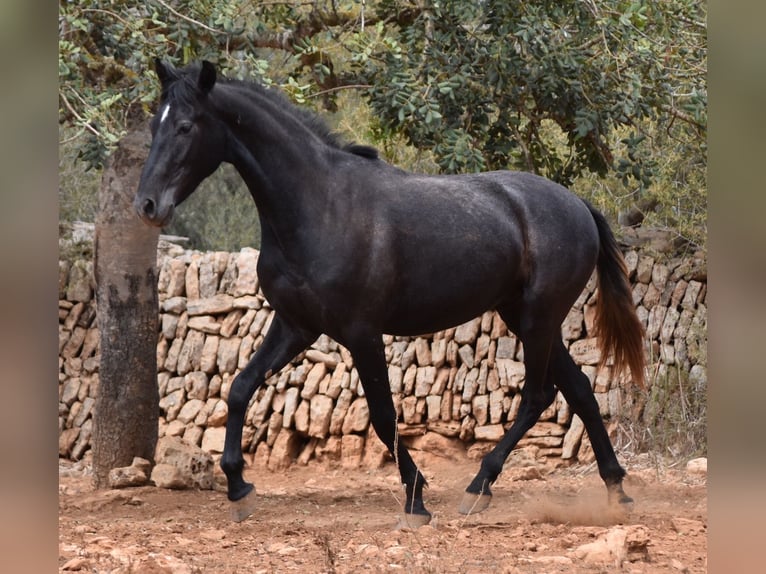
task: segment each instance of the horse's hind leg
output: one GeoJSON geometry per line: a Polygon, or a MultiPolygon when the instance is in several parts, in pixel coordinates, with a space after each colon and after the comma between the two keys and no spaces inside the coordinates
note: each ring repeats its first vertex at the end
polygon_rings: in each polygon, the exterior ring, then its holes
{"type": "Polygon", "coordinates": [[[538,420],[541,414],[554,400],[556,392],[550,377],[549,365],[551,346],[554,338],[559,336],[556,329],[542,326],[524,329],[520,334],[524,346],[525,368],[525,382],[522,392],[522,399],[516,420],[495,447],[483,458],[479,471],[467,488],[459,507],[459,513],[470,514],[480,512],[489,506],[492,495],[490,486],[498,477],[508,456],[521,438],[538,420]]]}
{"type": "Polygon", "coordinates": [[[398,466],[402,482],[405,486],[404,526],[416,527],[430,523],[431,515],[425,507],[422,495],[425,479],[414,462],[404,444],[398,440],[397,427],[397,416],[390,390],[387,368],[382,340],[380,334],[355,338],[347,343],[360,377],[364,390],[370,413],[370,419],[377,435],[393,455],[398,466]]]}
{"type": "Polygon", "coordinates": [[[610,504],[630,505],[633,501],[623,490],[622,483],[625,471],[619,464],[603,422],[598,405],[587,377],[574,362],[560,340],[553,348],[552,365],[556,383],[573,412],[581,418],[589,437],[597,462],[600,475],[607,487],[610,504]]]}
{"type": "Polygon", "coordinates": [[[287,324],[279,315],[275,315],[267,334],[259,348],[246,366],[233,381],[227,402],[228,412],[224,450],[220,463],[221,468],[227,476],[228,498],[232,503],[231,516],[234,521],[240,522],[253,513],[253,485],[244,480],[242,474],[244,463],[241,441],[245,415],[249,402],[257,388],[272,374],[278,371],[314,340],[316,336],[287,324]]]}

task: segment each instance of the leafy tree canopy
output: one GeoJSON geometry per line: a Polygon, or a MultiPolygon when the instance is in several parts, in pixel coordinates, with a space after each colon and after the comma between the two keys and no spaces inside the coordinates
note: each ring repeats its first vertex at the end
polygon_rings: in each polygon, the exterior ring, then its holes
{"type": "Polygon", "coordinates": [[[231,77],[260,77],[264,82],[281,86],[296,101],[335,111],[341,91],[355,87],[371,110],[369,136],[378,146],[401,136],[415,148],[428,151],[444,173],[510,168],[534,171],[569,186],[597,174],[623,186],[612,203],[639,202],[669,226],[687,225],[681,232],[704,244],[707,101],[706,7],[701,0],[559,0],[555,1],[487,0],[284,0],[225,2],[218,0],[153,0],[138,3],[125,0],[60,0],[59,42],[60,116],[84,163],[98,167],[131,123],[150,115],[158,97],[158,84],[149,70],[156,55],[180,64],[203,58],[215,61],[231,77]]]}

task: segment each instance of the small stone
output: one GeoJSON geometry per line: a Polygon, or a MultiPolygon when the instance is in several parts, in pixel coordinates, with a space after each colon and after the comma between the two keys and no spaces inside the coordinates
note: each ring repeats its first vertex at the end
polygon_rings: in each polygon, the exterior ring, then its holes
{"type": "Polygon", "coordinates": [[[111,469],[108,474],[108,483],[110,488],[122,488],[140,486],[145,485],[148,481],[147,475],[140,469],[132,466],[111,469]]]}
{"type": "Polygon", "coordinates": [[[598,340],[595,338],[588,338],[586,339],[581,339],[573,342],[570,347],[570,353],[575,362],[579,365],[595,365],[599,362],[601,355],[598,345],[598,340]]]}
{"type": "Polygon", "coordinates": [[[480,329],[482,317],[478,317],[457,327],[455,331],[454,338],[455,342],[459,345],[471,344],[475,341],[480,329]]]}
{"type": "Polygon", "coordinates": [[[331,436],[326,439],[318,441],[315,451],[315,456],[317,460],[321,462],[327,460],[339,460],[341,455],[341,438],[336,436],[331,436]]]}
{"type": "Polygon", "coordinates": [[[287,469],[297,457],[300,451],[302,444],[298,433],[289,429],[282,429],[277,436],[271,451],[268,462],[268,468],[274,471],[287,469]]]}
{"type": "MultiPolygon", "coordinates": [[[[159,472],[159,476],[164,484],[175,484],[180,480],[183,486],[166,486],[166,488],[189,488],[212,489],[214,483],[213,476],[213,460],[209,453],[199,447],[190,444],[178,438],[165,436],[158,441],[155,457],[157,464],[152,471],[151,481],[155,482],[155,472],[159,472]],[[173,473],[165,468],[156,469],[162,465],[174,467],[178,473],[173,473]]],[[[205,435],[220,429],[207,429],[205,435]]]]}
{"type": "Polygon", "coordinates": [[[146,475],[149,476],[152,466],[152,462],[148,460],[141,457],[134,457],[133,462],[132,460],[131,466],[140,470],[146,475]]]}
{"type": "Polygon", "coordinates": [[[303,388],[300,393],[301,398],[310,400],[313,396],[317,394],[319,386],[327,371],[327,365],[323,362],[316,362],[309,372],[304,383],[303,388]]]}
{"type": "Polygon", "coordinates": [[[80,433],[80,428],[74,427],[73,428],[69,428],[62,431],[59,436],[59,456],[66,457],[71,451],[80,433]]]}
{"type": "Polygon", "coordinates": [[[208,380],[207,375],[201,371],[196,371],[185,374],[184,386],[186,393],[187,399],[197,399],[203,401],[207,400],[208,380]]]}
{"type": "Polygon", "coordinates": [[[569,428],[564,436],[562,448],[562,459],[572,459],[577,455],[584,431],[584,424],[578,415],[573,415],[569,428]]]}
{"type": "Polygon", "coordinates": [[[480,440],[497,442],[504,436],[505,432],[502,424],[489,424],[491,425],[476,426],[473,430],[475,440],[480,440]]]}
{"type": "Polygon", "coordinates": [[[441,411],[441,407],[442,397],[435,395],[429,395],[425,398],[426,402],[427,421],[429,422],[436,421],[440,420],[441,411]]]}
{"type": "Polygon", "coordinates": [[[239,337],[233,337],[228,339],[220,339],[218,347],[217,362],[219,373],[234,373],[238,364],[240,349],[240,345],[241,341],[239,337]]]}
{"type": "MultiPolygon", "coordinates": [[[[302,400],[295,411],[294,420],[294,425],[296,430],[301,433],[308,433],[310,421],[310,402],[306,400],[302,400]]],[[[342,425],[342,420],[340,422],[342,425]]]]}
{"type": "MultiPolygon", "coordinates": [[[[458,460],[465,455],[465,449],[463,443],[457,440],[454,440],[436,432],[426,432],[424,435],[418,436],[412,438],[410,444],[411,449],[425,452],[452,460],[458,460]]],[[[453,436],[458,435],[459,429],[457,429],[453,436]]],[[[431,429],[429,424],[429,430],[431,429]]]]}
{"type": "Polygon", "coordinates": [[[691,474],[702,475],[707,475],[707,457],[699,457],[691,460],[687,462],[686,467],[686,472],[691,474]]]}
{"type": "Polygon", "coordinates": [[[257,273],[258,253],[255,249],[244,248],[238,255],[236,259],[237,274],[237,278],[234,283],[232,291],[234,296],[239,297],[247,295],[255,295],[258,291],[259,283],[257,273]]]}
{"type": "Polygon", "coordinates": [[[477,395],[473,397],[471,405],[472,407],[472,413],[479,426],[485,425],[488,421],[489,405],[489,396],[485,394],[483,395],[477,395]]]}
{"type": "Polygon", "coordinates": [[[238,332],[239,323],[244,313],[242,310],[236,309],[231,310],[220,324],[220,335],[225,338],[230,338],[233,334],[238,332]]]}
{"type": "Polygon", "coordinates": [[[511,480],[516,481],[541,480],[543,477],[538,467],[530,466],[527,467],[515,468],[508,469],[507,472],[511,480]]]}
{"type": "Polygon", "coordinates": [[[342,437],[341,442],[341,465],[345,468],[356,468],[360,465],[364,448],[365,440],[362,436],[354,434],[347,434],[342,437]]]}
{"type": "Polygon", "coordinates": [[[497,357],[496,364],[501,388],[509,389],[514,391],[518,390],[521,384],[525,379],[525,367],[523,362],[517,361],[510,359],[497,357]]]}
{"type": "Polygon", "coordinates": [[[306,359],[307,359],[313,363],[322,363],[330,370],[334,370],[340,361],[339,362],[340,357],[336,354],[324,353],[316,349],[308,349],[305,354],[306,359]]]}
{"type": "Polygon", "coordinates": [[[309,410],[310,408],[308,435],[314,437],[319,438],[323,438],[327,436],[329,430],[333,409],[333,402],[331,398],[323,395],[315,395],[310,401],[309,410]]]}
{"type": "Polygon", "coordinates": [[[151,475],[151,481],[158,487],[172,489],[183,489],[187,488],[187,483],[179,469],[171,464],[159,463],[153,469],[151,475]]]}
{"type": "Polygon", "coordinates": [[[213,427],[208,429],[204,432],[201,449],[206,452],[218,453],[222,453],[224,449],[225,435],[226,427],[213,427]]]}
{"type": "MultiPolygon", "coordinates": [[[[201,331],[204,333],[218,335],[221,329],[221,324],[216,321],[209,315],[199,316],[189,318],[187,326],[190,329],[201,331]]],[[[164,317],[172,317],[174,316],[166,314],[164,317]]]]}
{"type": "Polygon", "coordinates": [[[416,378],[414,392],[416,397],[424,397],[428,395],[430,390],[436,379],[436,369],[432,366],[424,366],[418,368],[416,374],[416,378]]]}
{"type": "Polygon", "coordinates": [[[455,438],[460,434],[461,424],[459,421],[448,421],[441,420],[430,422],[427,425],[428,430],[448,438],[455,438]]]}
{"type": "Polygon", "coordinates": [[[370,415],[368,404],[366,399],[361,397],[354,400],[347,412],[342,427],[342,434],[346,434],[365,431],[369,425],[370,415]]]}
{"type": "Polygon", "coordinates": [[[625,560],[634,561],[648,559],[648,547],[649,541],[647,528],[642,525],[618,526],[610,529],[593,542],[579,546],[573,552],[574,557],[591,564],[610,564],[620,566],[625,560]]]}
{"type": "Polygon", "coordinates": [[[185,311],[187,306],[187,297],[176,296],[178,297],[170,297],[165,300],[161,305],[161,310],[164,312],[179,315],[185,311]]]}
{"type": "Polygon", "coordinates": [[[177,359],[176,371],[179,375],[183,375],[200,367],[200,356],[204,346],[205,336],[201,331],[190,330],[187,335],[182,346],[177,359]]]}
{"type": "Polygon", "coordinates": [[[654,259],[646,256],[640,256],[637,264],[636,275],[636,280],[641,283],[648,284],[652,277],[652,269],[654,265],[654,259]]]}
{"type": "Polygon", "coordinates": [[[458,356],[460,357],[462,364],[466,365],[469,369],[473,367],[475,363],[475,353],[473,348],[471,345],[465,344],[458,349],[458,356]]]}
{"type": "Polygon", "coordinates": [[[216,370],[219,342],[219,337],[214,335],[210,335],[206,337],[200,356],[200,370],[207,374],[211,374],[216,370]]]}
{"type": "Polygon", "coordinates": [[[233,305],[234,297],[224,294],[219,294],[214,296],[190,301],[187,301],[186,309],[190,317],[202,315],[212,315],[228,313],[234,308],[233,305]]]}
{"type": "Polygon", "coordinates": [[[515,358],[516,341],[514,337],[502,336],[497,339],[496,359],[507,359],[511,360],[515,358]]]}
{"type": "Polygon", "coordinates": [[[91,563],[88,559],[81,557],[76,557],[69,560],[61,567],[63,571],[70,571],[91,570],[91,563]]]}
{"type": "Polygon", "coordinates": [[[196,399],[191,399],[184,404],[177,416],[177,420],[183,423],[184,425],[189,423],[195,419],[205,404],[202,400],[196,399]]]}

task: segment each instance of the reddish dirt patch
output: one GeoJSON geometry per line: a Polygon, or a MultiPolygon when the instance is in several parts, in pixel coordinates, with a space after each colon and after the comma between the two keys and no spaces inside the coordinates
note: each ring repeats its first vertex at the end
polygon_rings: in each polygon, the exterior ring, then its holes
{"type": "Polygon", "coordinates": [[[606,505],[606,491],[593,466],[552,469],[544,465],[526,469],[509,467],[495,485],[492,506],[480,515],[465,517],[456,512],[463,490],[477,469],[477,461],[421,456],[416,458],[430,483],[425,500],[434,517],[431,525],[415,530],[396,530],[400,494],[396,469],[392,464],[377,470],[352,470],[309,464],[278,473],[258,468],[248,468],[245,476],[256,484],[260,502],[257,513],[240,524],[229,522],[226,494],[215,491],[168,491],[149,486],[115,491],[93,491],[87,465],[60,462],[59,511],[59,571],[118,573],[260,573],[283,572],[322,573],[390,572],[441,573],[606,573],[698,573],[707,572],[707,495],[705,478],[672,469],[658,469],[638,460],[627,464],[626,491],[637,500],[630,516],[611,516],[606,505]],[[638,536],[640,549],[622,556],[586,557],[583,547],[627,530],[627,547],[638,536]]]}

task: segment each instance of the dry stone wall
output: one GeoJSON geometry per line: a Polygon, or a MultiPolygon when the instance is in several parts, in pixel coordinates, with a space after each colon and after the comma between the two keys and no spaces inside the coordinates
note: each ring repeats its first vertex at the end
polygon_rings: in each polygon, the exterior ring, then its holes
{"type": "MultiPolygon", "coordinates": [[[[258,252],[249,248],[237,253],[186,251],[177,247],[158,256],[160,316],[157,350],[161,416],[160,436],[177,436],[215,455],[223,450],[228,394],[233,380],[259,346],[274,314],[259,288],[256,270],[258,252]]],[[[462,325],[420,337],[385,337],[390,384],[397,411],[400,435],[415,445],[429,441],[442,449],[469,447],[484,450],[499,439],[517,415],[524,381],[523,347],[492,311],[462,325]]],[[[378,463],[387,456],[369,425],[369,409],[349,352],[325,335],[284,369],[270,377],[254,397],[246,417],[242,446],[272,468],[281,468],[296,460],[343,460],[343,464],[378,463]]],[[[690,259],[661,262],[631,249],[625,253],[639,317],[647,328],[647,349],[652,359],[652,380],[675,368],[699,379],[706,377],[706,273],[704,260],[690,259]]],[[[92,412],[98,390],[99,343],[90,261],[59,262],[59,456],[80,460],[90,448],[92,412]]],[[[594,276],[563,323],[562,334],[568,348],[591,382],[604,418],[615,420],[623,414],[628,380],[612,378],[609,366],[597,371],[599,356],[593,333],[596,292],[594,276]]],[[[539,456],[588,459],[592,454],[581,424],[560,394],[519,445],[532,447],[539,456]]]]}

